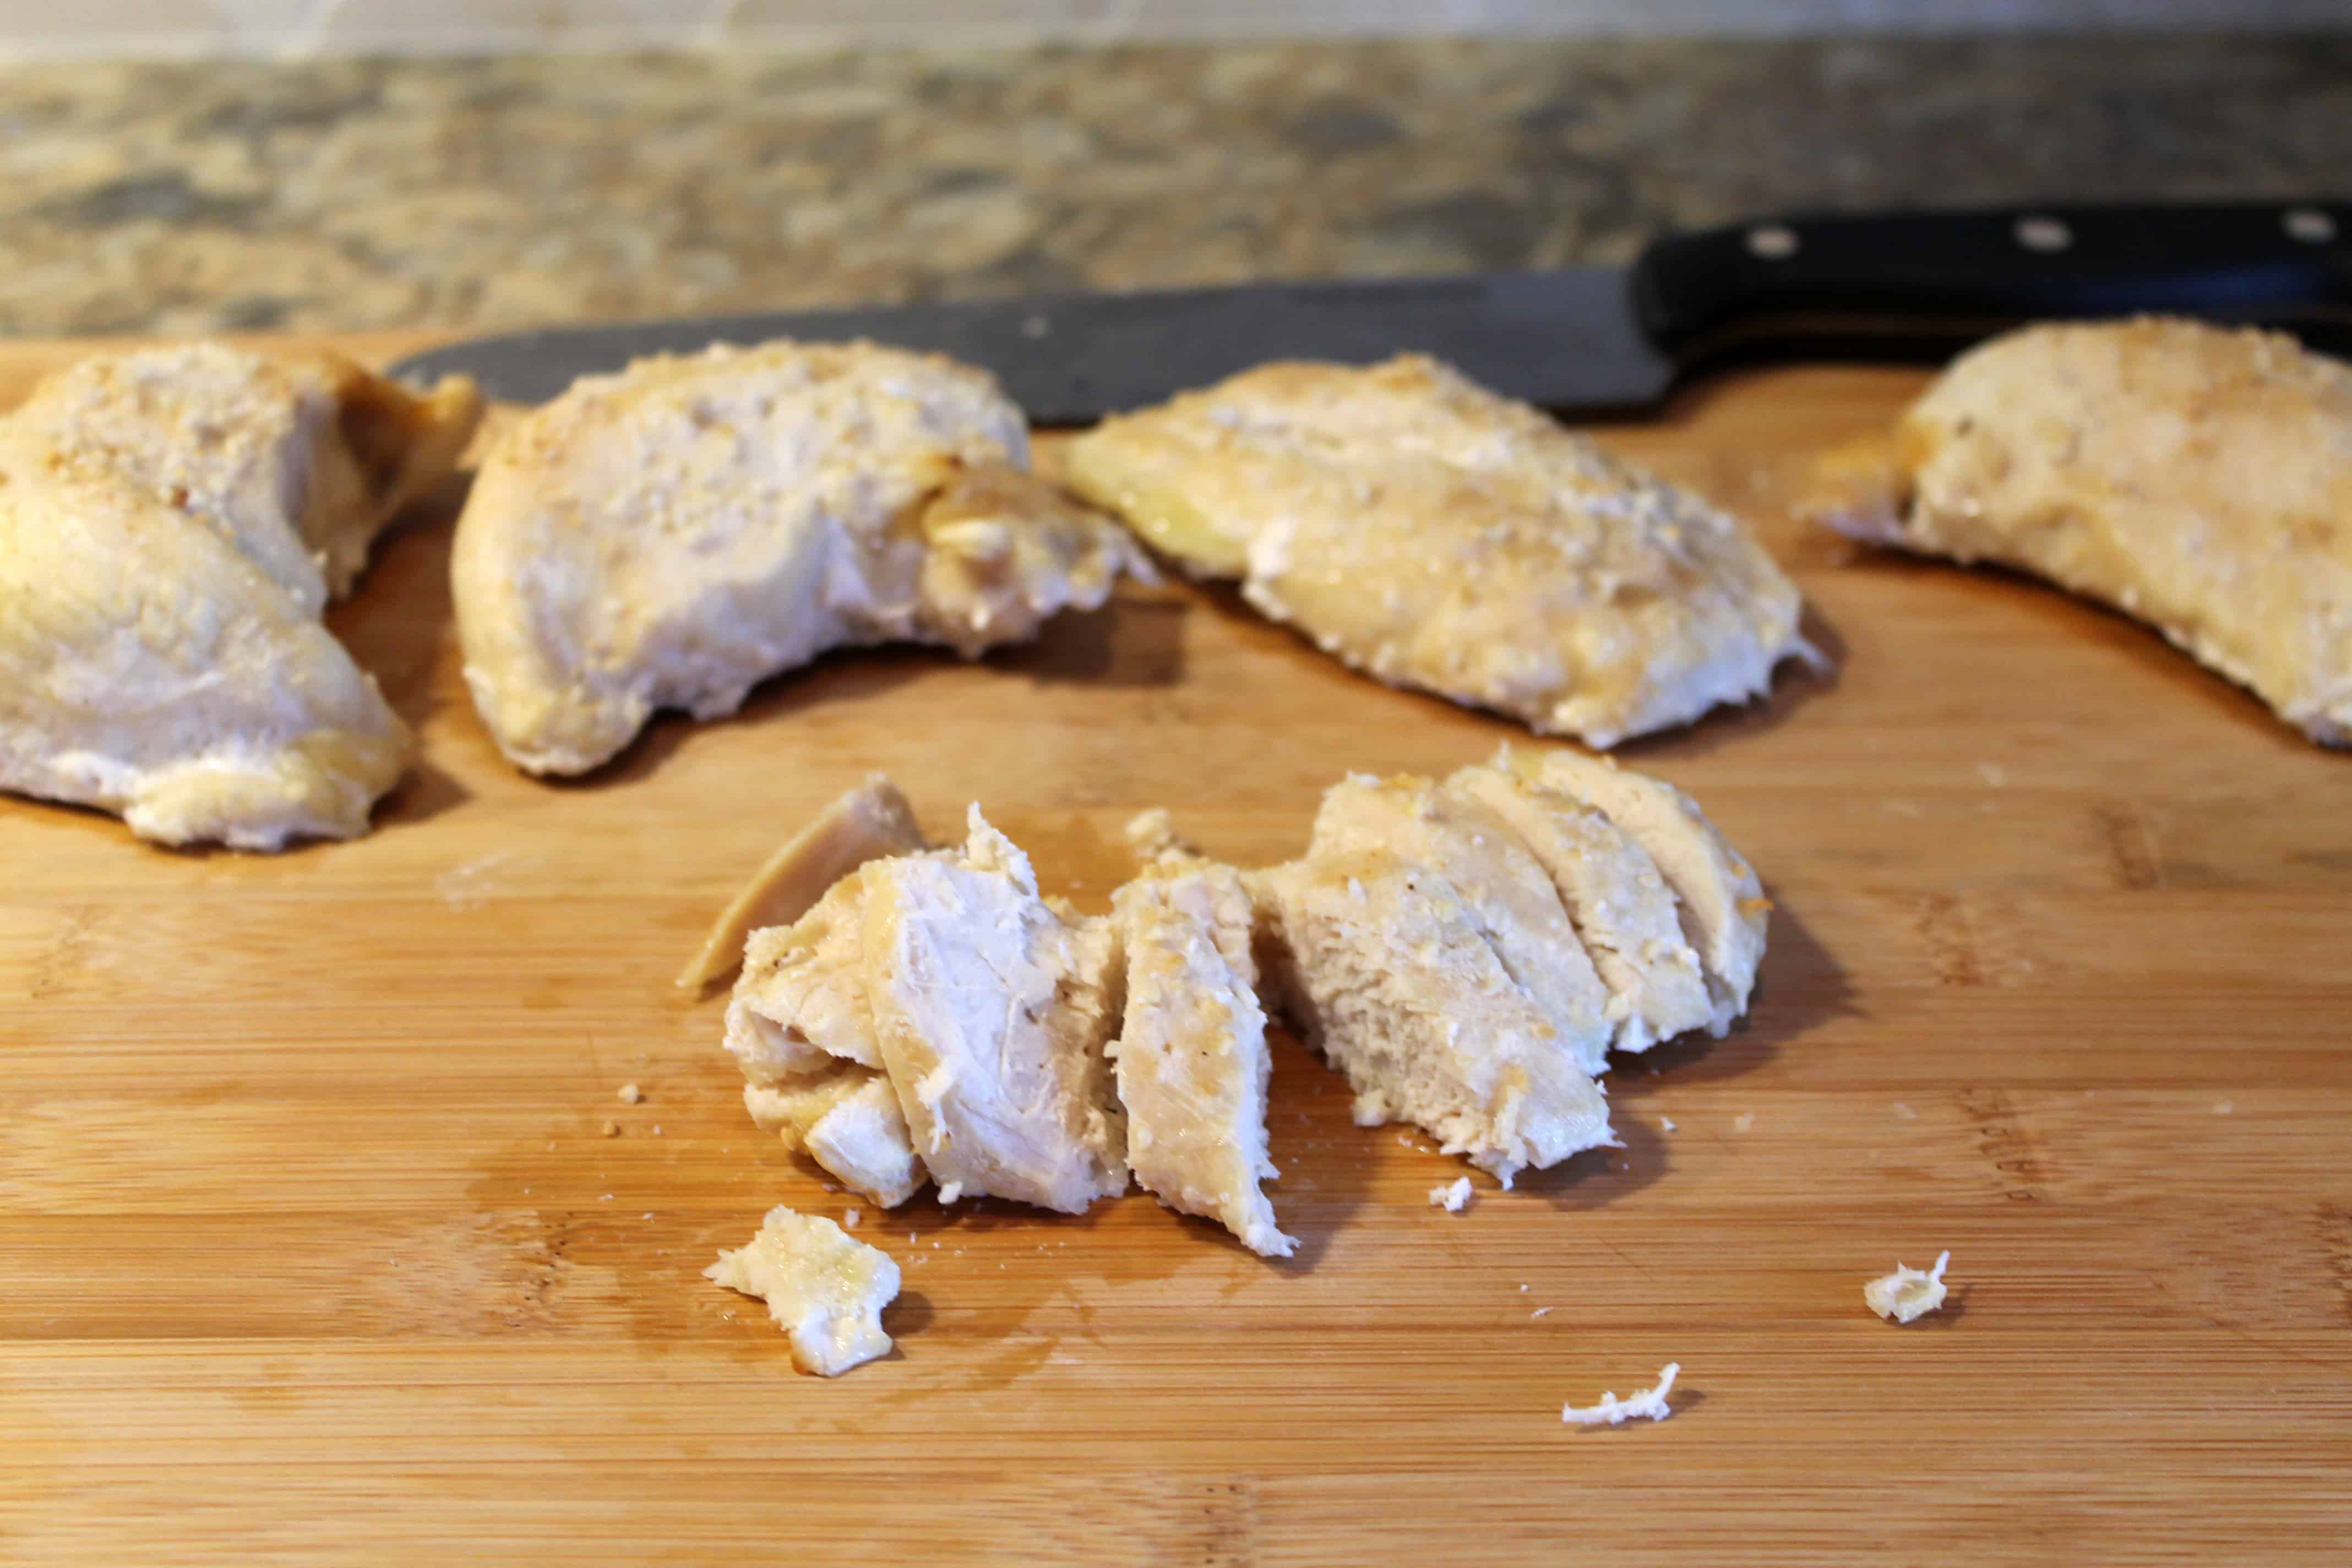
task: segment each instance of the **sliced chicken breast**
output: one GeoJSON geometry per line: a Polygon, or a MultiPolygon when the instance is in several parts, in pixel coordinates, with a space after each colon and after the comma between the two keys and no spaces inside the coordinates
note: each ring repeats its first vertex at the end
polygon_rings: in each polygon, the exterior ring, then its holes
{"type": "Polygon", "coordinates": [[[1425,1129],[1508,1186],[1518,1170],[1550,1166],[1581,1150],[1612,1143],[1602,1090],[1578,1065],[1552,1022],[1511,975],[1489,942],[1479,913],[1445,880],[1386,849],[1294,861],[1256,876],[1254,887],[1270,914],[1289,1012],[1357,1091],[1356,1120],[1366,1126],[1402,1119],[1425,1129]]]}
{"type": "Polygon", "coordinates": [[[1172,857],[1153,871],[1121,887],[1115,895],[1116,926],[1124,951],[1126,998],[1119,1037],[1113,1047],[1118,1093],[1128,1121],[1128,1158],[1139,1184],[1173,1209],[1214,1219],[1261,1256],[1291,1257],[1297,1242],[1281,1232],[1260,1184],[1279,1174],[1269,1154],[1266,1118],[1271,1066],[1252,949],[1255,912],[1240,877],[1231,867],[1172,857]]]}
{"type": "Polygon", "coordinates": [[[1477,801],[1547,871],[1612,1001],[1605,1012],[1613,1025],[1609,1048],[1634,1053],[1713,1021],[1715,1012],[1699,956],[1685,934],[1675,892],[1646,850],[1601,814],[1569,795],[1542,788],[1506,765],[1466,767],[1447,778],[1441,792],[1453,798],[1477,801]]]}
{"type": "Polygon", "coordinates": [[[1074,1214],[1129,1186],[1125,1130],[1105,1048],[1118,1022],[1118,944],[1104,922],[1069,921],[1041,899],[1028,857],[985,822],[974,805],[961,848],[873,862],[865,869],[864,961],[880,1050],[920,1157],[940,1183],[943,1200],[983,1193],[1074,1214]]]}
{"type": "Polygon", "coordinates": [[[1508,827],[1475,799],[1443,792],[1426,778],[1408,774],[1384,780],[1356,775],[1328,790],[1317,816],[1309,857],[1320,860],[1385,848],[1428,879],[1445,882],[1473,919],[1505,971],[1548,1021],[1561,1049],[1588,1075],[1602,1072],[1613,1031],[1612,1001],[1549,878],[1508,827]]]}
{"type": "Polygon", "coordinates": [[[753,930],[789,925],[801,918],[843,877],[869,859],[921,849],[925,842],[905,797],[887,776],[876,772],[826,806],[813,822],[773,852],[720,914],[698,951],[677,978],[678,987],[695,990],[734,971],[742,960],[746,940],[753,930]]]}
{"type": "Polygon", "coordinates": [[[1563,750],[1512,758],[1507,752],[1503,764],[1523,771],[1534,783],[1598,810],[1648,854],[1676,895],[1686,941],[1699,953],[1713,1006],[1706,1026],[1718,1037],[1747,1009],[1763,952],[1770,907],[1755,872],[1692,800],[1667,782],[1619,767],[1613,762],[1563,750]]]}

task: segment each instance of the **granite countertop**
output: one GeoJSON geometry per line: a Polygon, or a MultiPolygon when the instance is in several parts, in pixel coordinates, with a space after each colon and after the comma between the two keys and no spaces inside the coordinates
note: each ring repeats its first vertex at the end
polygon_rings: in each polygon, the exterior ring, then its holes
{"type": "Polygon", "coordinates": [[[1174,285],[1260,277],[1392,274],[1624,259],[1652,233],[1780,208],[2070,196],[2312,195],[2339,188],[2352,147],[2352,34],[2336,37],[1433,42],[813,56],[579,58],[215,65],[52,65],[0,68],[0,332],[23,335],[236,329],[500,328],[553,321],[1029,290],[1174,285]]]}

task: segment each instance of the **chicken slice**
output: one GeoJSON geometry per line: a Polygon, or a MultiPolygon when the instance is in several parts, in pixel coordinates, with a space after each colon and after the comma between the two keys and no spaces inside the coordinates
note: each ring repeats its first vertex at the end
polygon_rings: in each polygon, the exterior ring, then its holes
{"type": "Polygon", "coordinates": [[[883,1066],[866,983],[862,935],[868,868],[860,866],[835,883],[812,909],[791,925],[755,931],[746,942],[744,960],[726,1016],[724,1045],[751,1084],[776,1084],[827,1069],[838,1059],[878,1069],[883,1066]]]}
{"type": "Polygon", "coordinates": [[[137,836],[173,846],[208,842],[272,851],[297,838],[363,834],[373,803],[398,780],[414,748],[409,731],[318,618],[330,589],[347,585],[377,527],[411,495],[446,477],[479,409],[469,384],[452,382],[424,401],[337,359],[277,362],[210,344],[98,357],[46,382],[25,407],[0,421],[0,787],[119,813],[137,836]]]}
{"type": "Polygon", "coordinates": [[[860,866],[840,879],[797,922],[754,931],[747,943],[746,963],[728,1008],[724,1045],[746,1075],[745,1104],[756,1124],[887,1208],[910,1198],[928,1178],[882,1066],[865,973],[862,940],[867,868],[860,866]]]}
{"type": "Polygon", "coordinates": [[[754,929],[789,925],[805,914],[840,879],[869,859],[921,849],[925,843],[904,795],[887,776],[876,772],[826,806],[809,826],[772,853],[726,908],[675,983],[681,988],[698,989],[733,971],[742,960],[746,940],[754,929]]]}
{"type": "Polygon", "coordinates": [[[940,1184],[942,1200],[982,1193],[1074,1213],[1126,1189],[1125,1131],[1104,1049],[1118,1017],[1117,944],[1104,922],[1069,921],[1041,899],[1028,858],[987,823],[974,805],[962,847],[873,862],[866,868],[865,971],[882,1056],[921,1159],[940,1184]]]}
{"type": "Polygon", "coordinates": [[[1151,409],[1108,419],[1068,445],[1063,469],[1075,489],[1123,518],[1154,546],[1203,574],[1243,577],[1244,596],[1267,616],[1297,625],[1328,653],[1382,679],[1515,715],[1538,731],[1574,734],[1597,746],[1679,723],[1766,690],[1778,660],[1810,651],[1798,636],[1799,594],[1738,519],[1571,435],[1540,411],[1486,391],[1424,356],[1404,355],[1368,368],[1309,363],[1271,363],[1151,409]]]}
{"type": "Polygon", "coordinates": [[[1266,1114],[1271,1066],[1252,949],[1255,911],[1237,871],[1221,864],[1171,860],[1116,891],[1115,918],[1125,957],[1125,1006],[1120,1036],[1113,1046],[1118,1097],[1127,1115],[1127,1154],[1138,1183],[1172,1209],[1217,1220],[1252,1250],[1265,1256],[1291,1257],[1297,1242],[1281,1232],[1259,1183],[1279,1175],[1269,1155],[1266,1114]]]}
{"type": "Polygon", "coordinates": [[[793,1363],[803,1372],[832,1377],[889,1352],[894,1343],[880,1323],[880,1313],[898,1294],[901,1272],[887,1254],[851,1237],[831,1220],[780,1206],[770,1211],[759,1231],[743,1247],[722,1251],[704,1276],[727,1289],[765,1299],[771,1315],[786,1334],[793,1363]]]}
{"type": "Polygon", "coordinates": [[[1567,796],[1601,813],[1650,856],[1677,898],[1685,939],[1699,955],[1713,1007],[1706,1026],[1718,1037],[1746,1010],[1764,950],[1769,908],[1756,873],[1689,797],[1664,781],[1619,767],[1613,762],[1562,750],[1515,758],[1507,747],[1497,764],[1517,770],[1543,788],[1567,796]]]}
{"type": "Polygon", "coordinates": [[[1445,781],[1441,793],[1451,798],[1478,802],[1513,835],[1550,877],[1589,957],[1616,1005],[1609,1010],[1616,1024],[1609,1047],[1633,1053],[1711,1022],[1715,1012],[1699,956],[1684,933],[1675,896],[1648,852],[1601,813],[1567,795],[1541,788],[1504,764],[1462,768],[1445,781]]]}
{"type": "Polygon", "coordinates": [[[839,1105],[881,1075],[849,1063],[829,1062],[801,1076],[767,1083],[746,1083],[742,1095],[746,1110],[760,1131],[778,1135],[790,1151],[804,1150],[810,1131],[839,1105]]]}
{"type": "Polygon", "coordinates": [[[1423,880],[1443,880],[1458,899],[1510,978],[1548,1022],[1561,1048],[1588,1075],[1605,1071],[1608,1046],[1626,1005],[1613,999],[1595,970],[1549,877],[1508,827],[1478,800],[1439,791],[1429,779],[1409,774],[1383,780],[1356,774],[1328,790],[1316,818],[1309,858],[1334,858],[1381,848],[1416,868],[1423,880]]]}
{"type": "Polygon", "coordinates": [[[911,1198],[930,1178],[927,1168],[915,1152],[910,1132],[891,1083],[881,1075],[849,1068],[860,1079],[806,1130],[803,1144],[814,1162],[849,1186],[886,1207],[895,1207],[911,1198]]]}
{"type": "Polygon", "coordinates": [[[2288,721],[2326,745],[2352,745],[2352,365],[2305,350],[2292,336],[2148,318],[2123,322],[2031,326],[1963,354],[1902,417],[1891,443],[1864,458],[1848,451],[1821,520],[1855,537],[1964,562],[1990,561],[2030,571],[2148,623],[2201,662],[2251,689],[2288,721]]]}
{"type": "Polygon", "coordinates": [[[451,576],[468,683],[490,734],[511,760],[532,773],[581,773],[618,753],[657,709],[680,708],[706,720],[734,711],[755,683],[837,646],[901,638],[943,643],[966,656],[1028,635],[1060,608],[1099,606],[1121,572],[1145,563],[1118,527],[1030,476],[1024,419],[985,372],[944,358],[872,345],[781,342],[640,360],[618,374],[587,377],[520,423],[488,458],[459,523],[451,576]]]}
{"type": "Polygon", "coordinates": [[[1399,1119],[1414,1122],[1508,1186],[1519,1169],[1548,1167],[1580,1150],[1612,1143],[1602,1090],[1577,1065],[1551,1021],[1511,976],[1489,942],[1477,911],[1449,884],[1383,847],[1345,855],[1316,856],[1258,874],[1252,884],[1270,914],[1280,953],[1276,973],[1293,1016],[1357,1090],[1356,1121],[1367,1126],[1399,1119]]]}

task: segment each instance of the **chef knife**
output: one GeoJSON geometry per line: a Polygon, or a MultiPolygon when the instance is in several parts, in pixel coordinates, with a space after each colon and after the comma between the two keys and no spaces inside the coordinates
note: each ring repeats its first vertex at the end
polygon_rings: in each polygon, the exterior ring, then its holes
{"type": "Polygon", "coordinates": [[[1431,353],[1493,389],[1565,413],[1631,413],[1657,403],[1684,374],[1725,353],[1819,353],[1823,346],[1951,344],[2024,319],[2104,316],[2158,310],[2279,324],[2323,334],[2352,327],[2352,201],[2059,206],[1772,218],[1658,239],[1629,267],[1419,279],[1265,283],[1193,289],[875,306],[535,331],[453,344],[404,359],[393,369],[412,379],[467,373],[495,398],[532,404],[554,396],[580,374],[615,370],[639,355],[780,338],[874,341],[944,353],[989,368],[1037,424],[1079,425],[1280,357],[1368,363],[1406,349],[1431,353]]]}

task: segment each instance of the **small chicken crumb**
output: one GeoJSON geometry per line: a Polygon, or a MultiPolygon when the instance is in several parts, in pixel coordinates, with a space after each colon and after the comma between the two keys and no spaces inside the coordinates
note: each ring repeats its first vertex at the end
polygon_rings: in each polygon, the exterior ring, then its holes
{"type": "Polygon", "coordinates": [[[624,1103],[635,1105],[642,1101],[644,1097],[639,1086],[634,1082],[623,1084],[617,1091],[617,1098],[624,1103]]]}
{"type": "Polygon", "coordinates": [[[1736,1132],[1744,1133],[1751,1130],[1756,1118],[1752,1112],[1744,1112],[1734,1118],[1733,1129],[1736,1132]]]}
{"type": "Polygon", "coordinates": [[[602,1135],[608,1138],[620,1136],[621,1129],[617,1121],[607,1118],[602,1124],[602,1135]]]}
{"type": "Polygon", "coordinates": [[[1124,826],[1123,834],[1137,858],[1147,862],[1167,859],[1181,859],[1197,853],[1195,847],[1175,832],[1171,815],[1165,807],[1152,807],[1138,814],[1124,826]]]}
{"type": "Polygon", "coordinates": [[[1939,1309],[1948,1294],[1942,1279],[1950,1257],[1948,1250],[1940,1253],[1932,1269],[1924,1273],[1898,1263],[1895,1273],[1868,1281],[1863,1289],[1867,1306],[1881,1318],[1906,1324],[1927,1313],[1939,1309]]]}
{"type": "Polygon", "coordinates": [[[844,1229],[856,1229],[862,1221],[862,1211],[856,1207],[849,1207],[845,1212],[842,1223],[844,1229]]]}
{"type": "Polygon", "coordinates": [[[1529,1315],[1531,1320],[1539,1320],[1545,1318],[1554,1310],[1548,1306],[1533,1310],[1529,1315]]]}
{"type": "Polygon", "coordinates": [[[1622,1401],[1611,1391],[1606,1391],[1599,1404],[1588,1407],[1564,1406],[1561,1417],[1563,1423],[1579,1426],[1620,1425],[1628,1420],[1643,1417],[1655,1421],[1666,1419],[1673,1412],[1666,1398],[1679,1372],[1679,1363],[1670,1363],[1662,1370],[1658,1383],[1652,1388],[1642,1390],[1622,1401]]]}
{"type": "Polygon", "coordinates": [[[1472,1184],[1468,1176],[1461,1176],[1451,1184],[1433,1187],[1428,1193],[1428,1200],[1433,1205],[1441,1206],[1450,1213],[1458,1213],[1466,1207],[1472,1197],[1472,1184]]]}
{"type": "Polygon", "coordinates": [[[1661,1124],[1664,1130],[1668,1132],[1675,1132],[1677,1129],[1676,1123],[1670,1118],[1661,1117],[1661,1124]]]}

